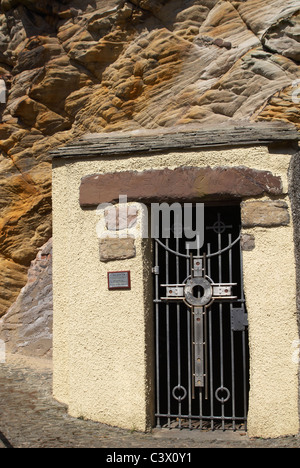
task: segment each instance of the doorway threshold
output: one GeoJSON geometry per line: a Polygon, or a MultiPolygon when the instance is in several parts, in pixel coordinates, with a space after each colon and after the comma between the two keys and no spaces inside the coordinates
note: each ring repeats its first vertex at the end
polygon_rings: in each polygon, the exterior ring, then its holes
{"type": "Polygon", "coordinates": [[[181,429],[154,428],[152,431],[152,435],[157,439],[175,439],[188,441],[188,440],[211,443],[218,442],[248,442],[249,440],[248,434],[246,432],[234,431],[230,430],[225,431],[219,430],[209,431],[197,430],[181,429]]]}

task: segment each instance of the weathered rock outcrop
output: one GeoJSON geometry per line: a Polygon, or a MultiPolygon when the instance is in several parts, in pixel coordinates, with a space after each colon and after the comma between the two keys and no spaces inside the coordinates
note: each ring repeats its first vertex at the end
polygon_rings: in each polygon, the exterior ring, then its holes
{"type": "Polygon", "coordinates": [[[50,239],[39,251],[36,259],[32,262],[28,272],[28,278],[26,286],[22,289],[16,301],[0,321],[0,337],[6,344],[6,350],[8,353],[41,358],[51,358],[52,354],[52,311],[53,307],[52,302],[52,240],[50,239]]]}
{"type": "Polygon", "coordinates": [[[299,0],[230,0],[62,0],[2,0],[0,19],[0,73],[7,82],[8,98],[6,106],[1,105],[0,147],[0,315],[7,311],[26,281],[27,270],[37,251],[51,236],[51,172],[48,151],[62,145],[85,133],[134,130],[192,124],[213,124],[231,121],[283,120],[294,123],[300,128],[299,103],[300,63],[299,34],[300,10],[299,0]]]}

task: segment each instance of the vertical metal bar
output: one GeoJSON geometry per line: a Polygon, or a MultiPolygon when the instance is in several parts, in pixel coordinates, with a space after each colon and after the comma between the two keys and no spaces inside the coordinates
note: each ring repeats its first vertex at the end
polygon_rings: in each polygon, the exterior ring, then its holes
{"type": "Polygon", "coordinates": [[[196,237],[197,241],[197,255],[199,258],[200,254],[200,249],[201,251],[200,244],[200,236],[198,233],[196,237]]]}
{"type": "MultiPolygon", "coordinates": [[[[171,394],[170,371],[170,306],[167,301],[166,308],[166,335],[167,357],[167,403],[168,413],[170,416],[171,410],[171,394]]],[[[166,274],[165,273],[166,280],[166,284],[169,284],[169,253],[167,249],[165,252],[166,274]]],[[[168,426],[171,430],[171,419],[172,418],[168,417],[168,426]]],[[[170,240],[166,239],[166,246],[169,247],[169,241],[170,240]]]]}
{"type": "MultiPolygon", "coordinates": [[[[180,388],[181,384],[181,343],[180,328],[181,330],[180,321],[180,304],[177,304],[177,348],[178,370],[178,385],[180,388]]],[[[181,401],[178,401],[178,405],[179,427],[181,430],[182,420],[181,421],[182,408],[181,401]]],[[[176,256],[176,282],[178,285],[179,281],[179,256],[176,256]]],[[[179,249],[179,240],[180,239],[176,238],[176,250],[178,253],[179,249]]]]}
{"type": "Polygon", "coordinates": [[[243,267],[243,254],[241,244],[241,242],[239,242],[239,246],[240,260],[240,271],[241,289],[241,296],[240,296],[244,304],[245,299],[244,290],[244,284],[243,267]]]}
{"type": "Polygon", "coordinates": [[[199,409],[200,425],[200,429],[202,428],[203,414],[203,395],[202,390],[204,386],[204,345],[203,347],[204,335],[203,320],[204,316],[203,311],[203,307],[193,307],[195,337],[194,341],[195,357],[195,374],[194,378],[195,382],[195,387],[202,389],[199,393],[199,409]]]}
{"type": "MultiPolygon", "coordinates": [[[[236,429],[235,417],[236,413],[235,402],[235,366],[234,345],[234,333],[231,326],[231,365],[232,387],[232,406],[233,428],[234,432],[236,429]]],[[[228,253],[229,257],[229,282],[232,283],[233,281],[232,260],[232,248],[231,248],[228,253]]],[[[232,242],[232,234],[228,234],[228,238],[229,246],[232,242]]],[[[233,307],[231,302],[230,307],[230,314],[232,313],[232,309],[233,307]]]]}
{"type": "Polygon", "coordinates": [[[206,306],[204,309],[204,339],[205,343],[204,348],[204,357],[205,361],[204,365],[205,373],[205,400],[208,400],[208,380],[209,376],[208,367],[208,322],[207,317],[208,313],[208,309],[206,306]]]}
{"type": "MultiPolygon", "coordinates": [[[[192,363],[192,399],[195,399],[195,349],[194,344],[195,340],[194,321],[194,310],[195,309],[191,308],[191,343],[192,363]]],[[[193,273],[192,269],[193,267],[193,255],[194,254],[190,253],[190,274],[192,277],[193,273]]]]}
{"type": "MultiPolygon", "coordinates": [[[[242,333],[243,355],[243,383],[244,413],[245,429],[247,432],[247,419],[248,403],[247,398],[248,400],[247,391],[247,380],[246,382],[247,376],[246,371],[247,367],[246,356],[246,332],[245,329],[242,333]]],[[[241,298],[243,301],[244,306],[245,304],[244,286],[243,271],[243,254],[241,246],[241,243],[239,243],[240,255],[240,267],[241,289],[241,298]]]]}
{"type": "MultiPolygon", "coordinates": [[[[156,410],[158,414],[160,414],[160,375],[159,356],[160,352],[159,345],[159,302],[158,304],[159,296],[159,275],[155,275],[155,295],[156,303],[155,307],[156,313],[156,396],[157,394],[156,401],[156,410]]],[[[156,267],[158,264],[158,244],[159,243],[155,242],[155,261],[156,267]]],[[[159,415],[157,419],[157,428],[161,428],[161,423],[159,415]]]]}
{"type": "Polygon", "coordinates": [[[194,344],[195,340],[194,321],[195,319],[194,308],[191,308],[191,345],[192,365],[192,399],[195,399],[195,349],[194,344]]]}
{"type": "MultiPolygon", "coordinates": [[[[219,316],[220,336],[220,387],[224,387],[224,361],[223,350],[224,346],[223,337],[223,305],[221,302],[219,305],[219,316]]],[[[225,422],[224,418],[225,414],[224,408],[224,404],[222,402],[221,406],[222,412],[222,429],[224,432],[225,428],[225,422]]]]}
{"type": "Polygon", "coordinates": [[[244,407],[244,417],[245,427],[245,431],[247,431],[247,408],[248,404],[247,397],[247,385],[246,378],[247,380],[246,374],[247,376],[246,369],[246,346],[245,331],[243,331],[242,334],[243,354],[243,387],[244,407]]]}
{"type": "Polygon", "coordinates": [[[211,276],[211,260],[210,256],[211,250],[211,244],[207,244],[207,274],[210,278],[211,276]]]}
{"type": "MultiPolygon", "coordinates": [[[[211,425],[211,429],[214,430],[214,418],[213,420],[214,412],[214,401],[213,378],[213,346],[212,323],[212,307],[210,307],[209,310],[209,358],[210,374],[209,379],[210,377],[210,405],[211,425]]],[[[211,276],[211,260],[209,257],[207,267],[207,273],[210,278],[211,276]]],[[[211,251],[211,244],[207,244],[207,254],[210,255],[211,251]]]]}
{"type": "Polygon", "coordinates": [[[199,392],[199,414],[200,420],[199,429],[202,430],[203,428],[203,397],[202,388],[199,392]]]}
{"type": "MultiPolygon", "coordinates": [[[[208,400],[208,347],[207,326],[207,307],[204,307],[203,325],[204,327],[204,371],[205,375],[204,379],[205,385],[205,400],[208,400]]],[[[203,276],[205,277],[207,273],[207,256],[204,252],[203,259],[203,276]]]]}
{"type": "MultiPolygon", "coordinates": [[[[224,387],[224,365],[223,346],[224,348],[223,341],[223,304],[221,303],[219,304],[220,338],[220,378],[221,382],[219,386],[224,387]]],[[[218,255],[219,277],[219,283],[222,283],[222,254],[218,255]]],[[[223,432],[225,429],[225,413],[224,404],[221,404],[222,412],[222,426],[223,432]]],[[[218,234],[218,248],[220,252],[222,248],[222,237],[220,231],[218,234]]]]}
{"type": "MultiPolygon", "coordinates": [[[[192,430],[192,382],[193,378],[192,374],[191,353],[192,353],[191,320],[191,309],[188,307],[186,307],[187,315],[187,344],[188,366],[188,407],[189,425],[189,429],[192,430]]],[[[189,257],[186,260],[186,274],[188,278],[190,271],[190,266],[189,257]]],[[[187,255],[189,255],[189,246],[186,250],[187,255]]]]}

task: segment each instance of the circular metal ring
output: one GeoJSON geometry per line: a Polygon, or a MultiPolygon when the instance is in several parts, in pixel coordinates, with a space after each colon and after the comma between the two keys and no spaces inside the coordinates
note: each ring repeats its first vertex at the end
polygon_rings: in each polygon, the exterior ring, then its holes
{"type": "Polygon", "coordinates": [[[188,279],[185,288],[185,298],[186,302],[192,306],[198,306],[202,307],[208,304],[212,299],[212,286],[208,279],[201,277],[195,278],[188,279]],[[204,289],[204,294],[200,297],[195,297],[193,293],[193,289],[198,286],[204,289]]]}
{"type": "Polygon", "coordinates": [[[224,222],[219,219],[219,220],[214,223],[213,227],[213,231],[217,234],[223,234],[226,230],[227,227],[224,222]]]}
{"type": "Polygon", "coordinates": [[[172,390],[172,394],[175,399],[179,402],[183,401],[186,397],[187,395],[187,391],[183,386],[179,385],[173,388],[175,389],[172,390]],[[177,396],[175,392],[178,391],[176,390],[183,391],[183,396],[177,396]]]}
{"type": "Polygon", "coordinates": [[[227,402],[230,399],[231,395],[229,390],[225,387],[220,387],[216,390],[215,395],[216,399],[221,403],[223,404],[227,402]],[[221,398],[220,399],[219,392],[225,392],[227,394],[226,398],[223,397],[221,398]]]}

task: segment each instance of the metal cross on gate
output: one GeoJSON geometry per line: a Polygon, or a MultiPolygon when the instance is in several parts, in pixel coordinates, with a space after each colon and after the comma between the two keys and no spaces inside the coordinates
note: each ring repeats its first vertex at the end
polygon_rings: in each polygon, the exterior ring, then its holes
{"type": "Polygon", "coordinates": [[[236,300],[237,296],[232,296],[232,290],[233,286],[237,286],[237,283],[214,283],[212,279],[206,275],[206,255],[200,256],[194,256],[191,253],[191,267],[190,276],[181,284],[162,284],[161,286],[166,288],[166,296],[160,300],[173,302],[183,301],[191,310],[192,318],[191,322],[192,326],[192,351],[193,373],[193,399],[195,396],[195,387],[205,388],[205,398],[208,399],[208,369],[207,358],[208,354],[207,345],[207,309],[216,301],[236,300]]]}

